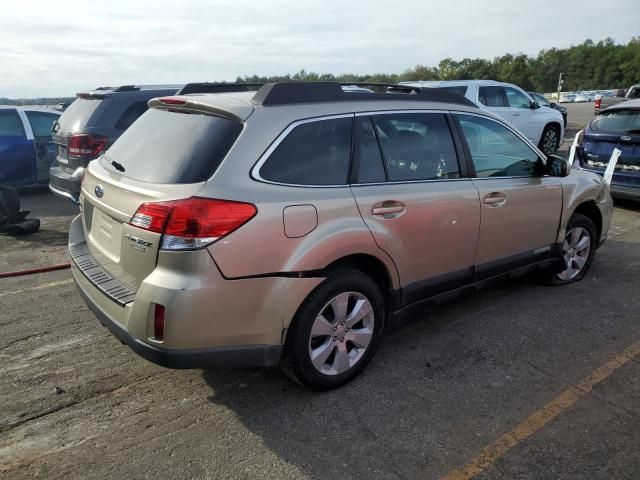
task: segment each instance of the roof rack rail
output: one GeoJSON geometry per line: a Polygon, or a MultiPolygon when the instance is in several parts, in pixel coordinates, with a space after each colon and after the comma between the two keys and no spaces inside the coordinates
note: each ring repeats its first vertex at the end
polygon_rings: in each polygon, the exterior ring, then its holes
{"type": "Polygon", "coordinates": [[[336,82],[286,82],[282,83],[268,83],[264,85],[257,91],[252,100],[254,104],[266,106],[286,105],[290,104],[346,101],[399,100],[426,101],[458,104],[476,107],[474,103],[461,95],[443,90],[437,89],[394,84],[351,82],[340,83],[336,82]],[[386,88],[384,92],[365,93],[344,91],[342,87],[351,85],[386,88]]]}
{"type": "Polygon", "coordinates": [[[216,83],[203,82],[199,83],[188,83],[177,92],[178,95],[183,95],[195,93],[227,93],[249,91],[256,91],[265,84],[261,83],[216,83]]]}

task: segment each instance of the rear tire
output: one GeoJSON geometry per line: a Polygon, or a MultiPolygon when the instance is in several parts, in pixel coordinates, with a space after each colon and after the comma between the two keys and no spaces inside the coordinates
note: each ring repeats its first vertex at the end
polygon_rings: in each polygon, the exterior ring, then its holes
{"type": "Polygon", "coordinates": [[[284,354],[284,368],[290,370],[298,381],[312,389],[322,391],[336,388],[350,381],[362,372],[375,354],[380,341],[385,319],[385,308],[384,299],[379,287],[370,277],[358,270],[350,268],[339,268],[328,272],[326,280],[313,290],[299,308],[293,320],[286,339],[284,354]]]}
{"type": "Polygon", "coordinates": [[[568,222],[562,253],[565,261],[566,269],[558,273],[547,274],[545,279],[549,285],[563,285],[582,280],[586,275],[593,261],[598,242],[597,233],[597,229],[593,221],[588,217],[579,213],[574,213],[568,222]]]}
{"type": "Polygon", "coordinates": [[[538,146],[541,151],[547,156],[551,155],[555,153],[560,144],[560,130],[557,126],[553,125],[547,125],[544,129],[538,146]]]}

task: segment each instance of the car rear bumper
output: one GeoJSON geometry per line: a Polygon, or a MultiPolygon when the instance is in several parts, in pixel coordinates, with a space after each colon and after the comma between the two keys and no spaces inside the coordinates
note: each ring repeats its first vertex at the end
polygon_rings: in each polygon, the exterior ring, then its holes
{"type": "Polygon", "coordinates": [[[53,166],[49,172],[49,188],[53,193],[74,203],[78,203],[80,194],[82,177],[83,177],[85,169],[82,167],[77,168],[72,174],[67,173],[61,166],[53,166]]]}
{"type": "Polygon", "coordinates": [[[95,302],[92,297],[79,282],[77,277],[80,273],[72,269],[73,276],[79,291],[86,304],[102,324],[119,340],[128,346],[136,353],[147,360],[164,367],[177,369],[270,366],[275,366],[279,364],[282,350],[282,345],[257,345],[178,350],[163,349],[144,342],[134,337],[95,302]]]}
{"type": "Polygon", "coordinates": [[[284,334],[297,309],[304,299],[323,279],[319,278],[277,277],[246,278],[231,280],[223,277],[206,249],[183,252],[160,251],[155,269],[138,286],[122,283],[123,274],[112,274],[93,256],[92,247],[87,245],[81,215],[77,215],[69,229],[69,248],[73,278],[85,302],[98,319],[120,340],[145,359],[169,368],[195,368],[273,366],[279,364],[284,334]],[[165,306],[164,340],[158,342],[154,337],[154,316],[155,305],[165,306]]]}

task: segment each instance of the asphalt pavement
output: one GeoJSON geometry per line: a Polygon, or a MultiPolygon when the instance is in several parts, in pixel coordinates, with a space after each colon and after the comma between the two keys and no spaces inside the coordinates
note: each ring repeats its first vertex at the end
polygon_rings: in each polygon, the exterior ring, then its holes
{"type": "MultiPolygon", "coordinates": [[[[375,359],[364,374],[340,390],[318,394],[294,384],[277,369],[174,371],[155,366],[136,356],[97,322],[78,295],[67,270],[0,280],[0,479],[234,478],[395,479],[431,478],[542,479],[550,478],[635,479],[640,477],[640,302],[638,291],[640,264],[640,204],[617,204],[609,240],[598,252],[591,271],[584,281],[564,287],[545,287],[528,277],[507,281],[423,312],[386,336],[375,359]]],[[[21,239],[0,237],[0,272],[66,262],[65,236],[76,207],[45,193],[27,195],[22,202],[43,220],[41,232],[21,239]]]]}

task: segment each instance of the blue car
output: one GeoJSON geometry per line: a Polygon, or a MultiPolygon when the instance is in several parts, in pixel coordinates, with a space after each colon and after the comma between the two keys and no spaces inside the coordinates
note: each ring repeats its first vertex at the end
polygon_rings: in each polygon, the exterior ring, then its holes
{"type": "Polygon", "coordinates": [[[60,113],[49,109],[30,107],[0,107],[0,186],[8,186],[21,187],[49,183],[49,169],[56,156],[55,146],[52,142],[52,127],[59,117],[60,113]]]}
{"type": "Polygon", "coordinates": [[[640,201],[640,100],[631,100],[612,106],[601,111],[588,125],[584,131],[582,142],[578,149],[577,157],[581,168],[603,175],[613,151],[616,147],[622,151],[613,175],[611,187],[611,194],[615,197],[640,201]]]}

